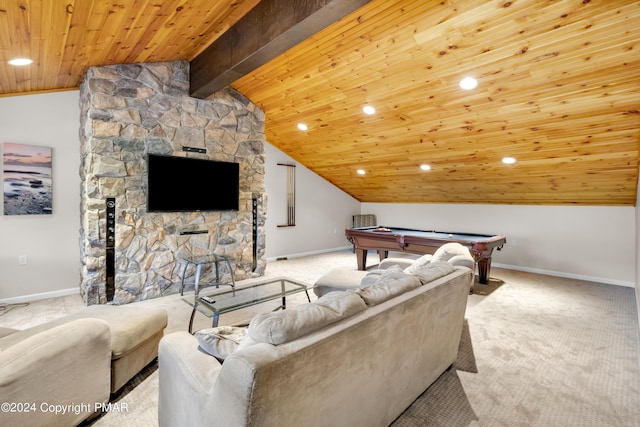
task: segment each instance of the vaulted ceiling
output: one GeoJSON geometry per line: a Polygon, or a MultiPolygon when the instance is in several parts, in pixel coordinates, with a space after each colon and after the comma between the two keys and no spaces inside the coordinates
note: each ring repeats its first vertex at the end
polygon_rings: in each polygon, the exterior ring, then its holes
{"type": "MultiPolygon", "coordinates": [[[[265,111],[267,141],[362,202],[636,205],[640,135],[640,37],[636,29],[640,22],[640,0],[524,0],[506,1],[470,0],[372,0],[367,4],[231,84],[265,111]],[[457,83],[468,75],[479,80],[476,89],[462,90],[457,83]],[[361,110],[366,104],[376,108],[376,114],[368,115],[361,110]],[[516,164],[502,164],[503,157],[514,157],[516,164]],[[299,122],[307,125],[307,131],[298,130],[299,122]]],[[[194,59],[257,4],[260,0],[195,1],[101,0],[0,0],[0,96],[78,88],[89,65],[194,59]],[[6,61],[19,56],[32,57],[36,63],[22,69],[6,65],[6,61]]]]}

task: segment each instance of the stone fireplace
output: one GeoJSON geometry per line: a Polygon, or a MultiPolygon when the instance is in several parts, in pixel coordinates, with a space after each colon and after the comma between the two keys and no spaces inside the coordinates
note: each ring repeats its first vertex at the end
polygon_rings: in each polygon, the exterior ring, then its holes
{"type": "MultiPolygon", "coordinates": [[[[260,109],[239,93],[229,87],[204,100],[189,97],[189,63],[182,61],[163,63],[149,63],[91,67],[80,89],[81,195],[81,221],[80,240],[81,262],[81,290],[86,305],[107,303],[106,208],[107,198],[115,200],[115,241],[113,248],[115,286],[114,303],[121,304],[179,292],[185,265],[181,260],[185,255],[211,253],[233,256],[235,280],[262,275],[266,266],[265,255],[264,223],[266,216],[266,200],[264,184],[265,159],[264,114],[260,109]],[[146,207],[146,154],[185,156],[240,163],[240,207],[238,211],[149,213],[146,207]],[[253,230],[254,218],[251,206],[257,200],[257,254],[254,260],[253,230]],[[188,234],[196,230],[203,234],[188,234]]],[[[203,197],[215,197],[217,182],[203,186],[203,197]]],[[[203,271],[202,283],[210,281],[215,272],[203,271]]],[[[194,273],[192,264],[186,272],[187,282],[194,273]]]]}

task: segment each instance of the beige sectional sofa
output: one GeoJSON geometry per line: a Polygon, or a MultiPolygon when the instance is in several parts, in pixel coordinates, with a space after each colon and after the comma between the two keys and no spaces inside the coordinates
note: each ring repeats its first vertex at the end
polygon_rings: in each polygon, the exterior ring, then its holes
{"type": "Polygon", "coordinates": [[[469,268],[439,262],[432,263],[415,274],[406,274],[398,268],[388,268],[373,285],[345,291],[329,292],[311,303],[282,311],[258,315],[252,319],[244,338],[234,341],[231,350],[225,345],[227,354],[218,354],[216,344],[226,342],[218,327],[199,332],[194,336],[186,332],[177,332],[166,335],[159,343],[159,426],[326,426],[365,427],[386,426],[396,418],[456,360],[472,273],[469,268]]]}
{"type": "Polygon", "coordinates": [[[15,411],[0,411],[0,426],[44,425],[51,426],[74,426],[100,411],[100,404],[108,402],[111,394],[117,391],[144,367],[157,357],[157,347],[167,323],[166,309],[152,307],[141,307],[135,303],[123,306],[97,305],[87,307],[49,322],[23,330],[0,328],[0,394],[2,401],[16,404],[15,411]],[[30,406],[24,410],[25,403],[30,406]]]}
{"type": "Polygon", "coordinates": [[[95,403],[106,403],[109,399],[109,369],[111,357],[110,332],[107,322],[96,319],[78,319],[65,324],[56,326],[37,334],[25,338],[8,347],[0,347],[0,396],[3,404],[15,405],[0,412],[0,426],[74,426],[93,414],[95,403]],[[87,406],[81,407],[81,402],[86,402],[87,406]]]}

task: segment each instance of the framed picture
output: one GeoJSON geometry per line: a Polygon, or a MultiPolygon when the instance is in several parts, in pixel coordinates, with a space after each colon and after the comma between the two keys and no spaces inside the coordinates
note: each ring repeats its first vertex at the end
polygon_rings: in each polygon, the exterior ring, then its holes
{"type": "Polygon", "coordinates": [[[7,143],[3,143],[3,177],[4,199],[4,215],[45,215],[52,214],[52,147],[7,143]]]}

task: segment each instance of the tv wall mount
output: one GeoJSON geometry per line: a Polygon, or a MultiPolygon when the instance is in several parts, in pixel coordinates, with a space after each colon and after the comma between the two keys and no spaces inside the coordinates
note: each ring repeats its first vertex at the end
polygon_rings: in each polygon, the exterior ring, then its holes
{"type": "Polygon", "coordinates": [[[182,149],[183,151],[188,152],[192,152],[205,154],[208,151],[204,148],[192,147],[187,146],[183,146],[182,149]]]}

